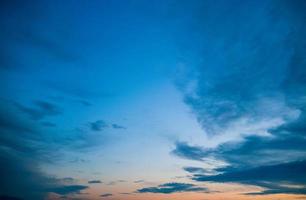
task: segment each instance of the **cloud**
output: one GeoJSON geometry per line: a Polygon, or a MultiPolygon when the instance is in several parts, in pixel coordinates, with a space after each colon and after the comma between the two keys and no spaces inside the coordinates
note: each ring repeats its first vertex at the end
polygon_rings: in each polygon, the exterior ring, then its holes
{"type": "Polygon", "coordinates": [[[306,62],[303,58],[305,51],[305,43],[303,39],[306,29],[302,19],[305,15],[299,7],[306,8],[303,2],[293,3],[288,1],[282,2],[271,1],[254,3],[245,1],[236,6],[232,3],[224,2],[217,6],[209,2],[204,2],[192,11],[191,17],[187,19],[186,32],[186,39],[191,44],[198,43],[186,51],[186,64],[188,69],[194,71],[195,76],[186,78],[177,85],[185,95],[185,102],[193,111],[205,131],[211,135],[223,134],[233,127],[233,123],[247,117],[253,124],[258,123],[264,118],[268,120],[279,118],[286,121],[286,107],[297,109],[296,102],[301,100],[306,86],[304,77],[306,71],[304,66],[306,62]],[[278,108],[274,106],[266,107],[260,103],[265,99],[269,99],[275,102],[283,102],[284,106],[278,108]],[[196,63],[188,60],[190,51],[202,62],[196,63]],[[188,89],[191,82],[196,83],[191,93],[188,89]],[[191,34],[196,34],[198,38],[187,39],[191,34]],[[280,15],[278,10],[284,10],[288,15],[280,15]],[[252,6],[252,12],[246,11],[252,6]],[[231,29],[233,25],[240,28],[231,29]]]}
{"type": "Polygon", "coordinates": [[[29,200],[38,200],[42,199],[50,192],[55,192],[61,194],[65,193],[68,194],[71,192],[77,192],[77,189],[81,190],[86,188],[80,187],[65,186],[60,179],[50,177],[42,172],[37,168],[38,164],[36,158],[32,158],[28,156],[22,157],[22,152],[21,155],[13,155],[17,153],[13,151],[3,152],[1,149],[0,154],[0,163],[1,167],[0,174],[1,177],[0,182],[0,194],[10,196],[14,196],[22,199],[29,200]]]}
{"type": "Polygon", "coordinates": [[[21,132],[35,132],[35,128],[27,123],[27,121],[22,119],[20,116],[16,115],[16,111],[12,106],[10,103],[4,101],[0,101],[0,125],[1,129],[4,129],[12,131],[21,132]]]}
{"type": "Polygon", "coordinates": [[[90,184],[96,184],[103,183],[99,180],[92,180],[87,182],[90,184]]]}
{"type": "Polygon", "coordinates": [[[116,124],[112,124],[112,128],[117,129],[126,129],[126,127],[116,124]]]}
{"type": "Polygon", "coordinates": [[[195,160],[199,161],[203,161],[203,158],[208,155],[208,152],[204,152],[206,151],[202,148],[198,146],[191,146],[184,142],[177,142],[175,148],[171,153],[179,157],[187,159],[195,160]]]}
{"type": "Polygon", "coordinates": [[[299,107],[301,112],[299,116],[296,120],[294,120],[289,123],[284,124],[274,129],[273,129],[269,131],[275,134],[281,134],[285,135],[287,134],[291,134],[298,137],[299,136],[303,136],[303,135],[306,131],[306,122],[305,124],[306,119],[306,115],[305,110],[306,110],[306,106],[303,102],[301,106],[300,104],[299,107]]]}
{"type": "Polygon", "coordinates": [[[193,146],[186,143],[181,142],[177,143],[175,148],[171,153],[175,155],[185,159],[195,160],[199,161],[206,162],[205,158],[213,157],[218,160],[222,160],[236,167],[251,167],[270,164],[274,164],[284,162],[299,160],[305,158],[306,154],[306,139],[302,136],[291,134],[287,134],[283,135],[277,132],[275,136],[267,137],[250,136],[246,138],[242,141],[236,142],[230,142],[219,145],[217,148],[206,148],[197,146],[193,146]]]}
{"type": "Polygon", "coordinates": [[[145,181],[143,180],[138,180],[134,181],[134,183],[143,183],[145,181]]]}
{"type": "Polygon", "coordinates": [[[42,162],[54,162],[59,156],[55,156],[59,151],[55,151],[55,147],[51,141],[44,135],[49,133],[41,130],[41,125],[21,114],[14,104],[6,101],[0,100],[0,129],[2,134],[0,134],[0,178],[0,195],[4,195],[19,198],[26,200],[37,200],[44,199],[48,193],[53,192],[67,193],[69,196],[69,191],[76,192],[84,188],[85,187],[76,187],[66,180],[50,176],[41,171],[39,167],[42,162]]]}
{"type": "Polygon", "coordinates": [[[305,159],[306,153],[306,139],[301,134],[301,130],[305,123],[302,119],[304,118],[304,112],[299,118],[274,129],[270,130],[271,136],[266,137],[254,136],[249,136],[238,142],[228,142],[220,145],[216,148],[208,148],[197,146],[193,146],[186,143],[177,143],[175,148],[172,153],[182,158],[204,162],[206,157],[213,157],[217,159],[223,160],[231,165],[214,169],[217,175],[203,174],[196,168],[184,168],[184,170],[195,174],[192,179],[197,181],[222,182],[237,182],[243,184],[247,184],[259,186],[264,188],[263,192],[251,193],[247,195],[258,195],[284,193],[293,194],[305,194],[306,182],[306,177],[303,172],[306,168],[306,162],[301,160],[305,159]]]}
{"type": "Polygon", "coordinates": [[[102,198],[113,196],[113,194],[109,193],[103,193],[105,194],[101,194],[100,197],[104,197],[102,198]]]}
{"type": "Polygon", "coordinates": [[[236,182],[246,184],[261,186],[268,189],[259,194],[280,193],[284,193],[288,192],[297,194],[301,193],[305,194],[306,186],[306,177],[305,173],[306,165],[306,160],[302,161],[297,161],[293,162],[274,165],[270,165],[257,167],[253,168],[232,170],[221,174],[210,176],[196,174],[192,179],[196,181],[231,182],[236,182]],[[300,185],[300,188],[289,187],[290,186],[300,185]],[[286,183],[287,186],[281,186],[286,183]]]}
{"type": "Polygon", "coordinates": [[[90,127],[92,131],[100,131],[106,128],[109,128],[110,127],[114,129],[125,129],[127,128],[118,124],[110,124],[106,122],[103,120],[96,120],[98,121],[90,122],[90,127]]]}
{"type": "MultiPolygon", "coordinates": [[[[181,158],[198,161],[205,163],[207,158],[212,157],[218,160],[222,160],[230,165],[226,167],[216,168],[217,175],[211,175],[195,173],[193,179],[200,181],[229,182],[236,182],[261,186],[267,189],[257,194],[291,193],[298,194],[305,194],[305,162],[306,152],[306,141],[305,137],[306,123],[306,103],[305,99],[306,83],[306,71],[305,46],[306,42],[303,38],[306,33],[305,22],[305,12],[301,11],[306,8],[305,2],[279,1],[254,2],[244,1],[237,6],[231,2],[223,2],[218,5],[208,2],[204,2],[195,8],[191,7],[194,14],[185,19],[187,24],[185,28],[186,38],[179,38],[187,43],[181,50],[187,49],[185,59],[180,70],[177,86],[183,94],[185,102],[190,108],[210,140],[217,144],[212,148],[205,146],[196,146],[183,142],[177,142],[172,153],[181,158]],[[197,35],[196,40],[189,35],[197,35]],[[295,184],[299,184],[302,188],[296,188],[295,184]],[[190,58],[190,51],[194,55],[190,58]],[[233,30],[232,26],[239,27],[233,30]],[[283,182],[288,182],[287,187],[283,182]]],[[[186,171],[193,171],[192,167],[186,171]]]]}
{"type": "Polygon", "coordinates": [[[306,175],[303,172],[306,166],[306,161],[298,161],[294,162],[287,163],[274,165],[262,166],[254,168],[242,170],[232,171],[230,172],[212,176],[198,175],[193,180],[200,181],[221,181],[232,182],[255,181],[283,181],[301,183],[305,183],[306,179],[306,175]]]}
{"type": "Polygon", "coordinates": [[[193,173],[202,174],[207,172],[208,171],[203,168],[195,167],[184,167],[183,169],[188,172],[191,173],[193,173]]]}
{"type": "MultiPolygon", "coordinates": [[[[282,165],[282,163],[304,159],[306,155],[306,141],[304,136],[306,124],[305,111],[306,106],[305,99],[306,83],[304,78],[306,74],[305,45],[305,40],[302,39],[306,32],[303,20],[305,14],[301,10],[306,4],[299,2],[293,3],[289,1],[280,2],[268,1],[263,7],[261,3],[244,2],[238,6],[225,2],[217,6],[206,1],[194,10],[195,16],[190,18],[192,27],[185,29],[198,35],[197,44],[206,44],[192,47],[188,51],[188,56],[191,50],[201,62],[195,64],[187,58],[184,64],[189,72],[179,80],[177,85],[184,95],[184,101],[191,108],[199,123],[211,139],[217,141],[216,148],[212,149],[205,146],[195,146],[179,141],[172,153],[182,158],[204,162],[206,158],[211,157],[222,160],[230,164],[229,168],[216,169],[220,178],[230,174],[234,167],[240,170],[250,170],[271,165],[282,165]],[[280,15],[279,10],[285,11],[288,15],[280,15]],[[248,7],[253,7],[251,12],[246,11],[248,7]],[[231,29],[234,24],[239,29],[231,29]],[[223,13],[222,17],[216,13],[223,13]]],[[[265,193],[288,192],[297,192],[297,190],[285,188],[272,188],[265,193]]],[[[297,169],[291,168],[289,173],[294,173],[297,169]]],[[[249,174],[246,179],[251,178],[249,174]]]]}
{"type": "Polygon", "coordinates": [[[150,187],[139,189],[136,191],[139,193],[160,193],[167,194],[181,192],[208,192],[208,188],[198,187],[196,185],[187,183],[178,183],[172,182],[174,183],[167,183],[160,185],[156,187],[150,187]]]}
{"type": "Polygon", "coordinates": [[[243,143],[237,144],[224,144],[217,148],[212,154],[218,157],[226,160],[233,165],[238,167],[249,166],[255,166],[287,162],[298,160],[305,158],[306,154],[306,148],[305,146],[306,142],[305,138],[301,137],[297,137],[291,134],[283,136],[279,135],[272,137],[265,138],[259,137],[249,137],[245,139],[243,143]]]}
{"type": "Polygon", "coordinates": [[[35,120],[39,120],[44,118],[48,116],[55,116],[61,114],[62,112],[59,108],[59,107],[52,103],[44,101],[34,101],[34,107],[28,107],[17,103],[15,104],[18,109],[31,117],[31,119],[35,120]]]}
{"type": "Polygon", "coordinates": [[[184,168],[184,170],[194,174],[192,179],[198,181],[221,182],[235,182],[239,183],[259,186],[264,188],[263,191],[255,193],[246,193],[249,195],[259,195],[283,193],[292,194],[306,194],[306,177],[303,172],[306,168],[306,162],[301,160],[305,159],[306,153],[306,141],[305,137],[301,135],[301,130],[305,123],[302,119],[304,119],[304,112],[299,118],[274,129],[270,130],[271,136],[266,137],[254,136],[249,136],[238,142],[228,142],[220,145],[216,148],[208,148],[197,146],[193,146],[186,143],[177,143],[175,148],[172,153],[182,158],[204,162],[206,157],[212,157],[225,161],[231,165],[214,169],[216,175],[212,175],[208,173],[203,174],[196,168],[184,168]]]}
{"type": "Polygon", "coordinates": [[[108,125],[102,120],[98,120],[94,122],[89,123],[91,124],[90,125],[91,130],[96,131],[100,131],[107,127],[108,125]]]}
{"type": "Polygon", "coordinates": [[[263,184],[257,184],[260,186],[265,187],[265,190],[261,191],[262,192],[245,193],[245,195],[263,195],[280,194],[288,194],[305,195],[306,193],[306,188],[305,186],[301,186],[291,185],[283,186],[271,183],[267,183],[263,184]]]}
{"type": "Polygon", "coordinates": [[[47,191],[52,192],[62,195],[75,194],[79,194],[81,190],[84,190],[88,188],[88,186],[82,185],[69,185],[67,186],[63,186],[52,188],[51,188],[47,191]]]}
{"type": "Polygon", "coordinates": [[[26,118],[20,115],[16,109],[11,103],[4,101],[0,101],[0,129],[2,134],[0,134],[0,144],[5,148],[11,149],[24,152],[33,153],[36,151],[34,145],[40,143],[39,138],[41,137],[41,133],[39,131],[37,124],[33,123],[33,121],[26,118]]]}

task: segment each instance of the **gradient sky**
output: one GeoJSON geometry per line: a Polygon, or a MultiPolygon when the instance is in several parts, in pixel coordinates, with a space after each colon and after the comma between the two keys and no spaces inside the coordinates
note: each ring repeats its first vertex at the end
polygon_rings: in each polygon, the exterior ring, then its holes
{"type": "Polygon", "coordinates": [[[156,0],[152,1],[146,0],[49,0],[2,0],[0,4],[0,172],[0,200],[55,200],[59,199],[92,200],[104,199],[109,200],[240,200],[268,199],[273,200],[306,199],[306,2],[302,0],[197,0],[156,0]]]}

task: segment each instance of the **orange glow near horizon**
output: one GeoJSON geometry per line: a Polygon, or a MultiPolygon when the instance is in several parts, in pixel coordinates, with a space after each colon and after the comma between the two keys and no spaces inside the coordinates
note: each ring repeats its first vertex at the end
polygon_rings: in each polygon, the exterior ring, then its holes
{"type": "MultiPolygon", "coordinates": [[[[89,188],[84,194],[88,193],[90,196],[84,195],[85,199],[86,198],[98,200],[99,199],[114,200],[118,199],[131,200],[165,200],[169,199],[174,200],[234,200],[281,200],[306,199],[306,195],[286,194],[280,194],[258,195],[247,195],[247,193],[251,193],[263,191],[263,188],[255,186],[244,185],[231,183],[227,184],[215,183],[204,184],[212,191],[207,193],[203,192],[179,192],[170,194],[148,193],[140,193],[134,192],[140,188],[130,186],[126,183],[125,186],[98,186],[89,188]],[[112,196],[106,197],[102,197],[99,195],[107,193],[113,194],[112,196]]],[[[53,200],[55,198],[49,198],[53,200]]]]}

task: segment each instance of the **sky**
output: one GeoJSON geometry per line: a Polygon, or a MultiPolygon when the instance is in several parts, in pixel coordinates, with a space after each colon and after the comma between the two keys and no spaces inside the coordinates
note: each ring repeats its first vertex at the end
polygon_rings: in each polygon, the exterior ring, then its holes
{"type": "Polygon", "coordinates": [[[145,200],[277,200],[306,199],[306,2],[302,0],[165,0],[65,0],[2,0],[0,7],[0,200],[7,200],[145,200]]]}

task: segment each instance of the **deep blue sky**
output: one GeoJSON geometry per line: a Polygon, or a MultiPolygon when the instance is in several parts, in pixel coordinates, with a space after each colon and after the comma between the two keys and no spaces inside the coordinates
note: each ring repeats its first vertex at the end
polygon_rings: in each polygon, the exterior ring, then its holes
{"type": "Polygon", "coordinates": [[[0,78],[1,82],[0,107],[0,198],[41,199],[150,199],[155,200],[168,198],[177,199],[261,199],[283,199],[306,198],[306,138],[305,134],[306,78],[306,4],[303,0],[231,1],[140,1],[136,0],[118,1],[22,1],[14,0],[0,2],[0,78]]]}

